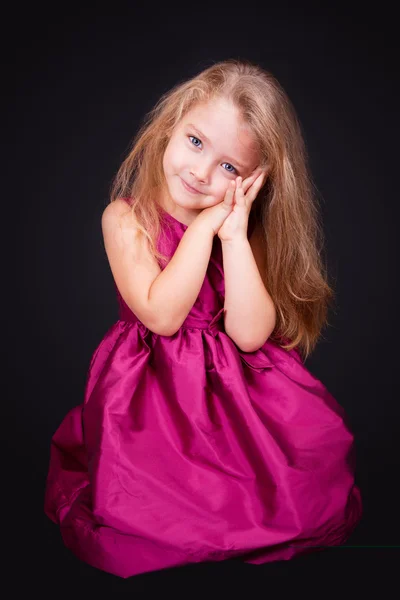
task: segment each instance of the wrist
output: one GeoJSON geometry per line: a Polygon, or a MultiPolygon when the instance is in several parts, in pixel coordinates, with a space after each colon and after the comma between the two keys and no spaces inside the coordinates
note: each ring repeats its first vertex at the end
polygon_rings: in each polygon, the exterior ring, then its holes
{"type": "Polygon", "coordinates": [[[200,236],[213,238],[215,235],[215,233],[212,228],[207,222],[206,220],[203,220],[198,217],[189,225],[188,229],[192,231],[194,231],[202,235],[200,236]]]}
{"type": "Polygon", "coordinates": [[[221,245],[228,248],[231,247],[235,247],[239,246],[249,245],[249,241],[247,237],[242,235],[234,238],[225,240],[221,240],[221,245]]]}

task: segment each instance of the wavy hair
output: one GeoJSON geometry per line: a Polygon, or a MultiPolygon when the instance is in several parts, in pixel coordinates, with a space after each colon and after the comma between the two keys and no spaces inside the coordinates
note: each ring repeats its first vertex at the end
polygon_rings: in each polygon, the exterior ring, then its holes
{"type": "Polygon", "coordinates": [[[308,164],[308,159],[300,123],[292,104],[282,87],[272,74],[250,61],[232,59],[213,64],[190,79],[179,83],[161,97],[152,110],[146,114],[126,156],[112,182],[110,202],[122,197],[130,198],[138,229],[148,239],[150,251],[157,260],[167,260],[158,250],[156,241],[160,233],[163,216],[158,203],[156,190],[163,189],[166,183],[162,165],[164,152],[175,127],[186,113],[196,105],[217,98],[229,99],[238,109],[257,139],[262,163],[268,167],[268,177],[252,206],[252,216],[261,227],[264,243],[265,270],[263,274],[263,281],[275,305],[277,314],[276,327],[269,338],[287,351],[297,347],[305,359],[314,349],[325,325],[329,325],[327,317],[330,302],[334,299],[334,292],[328,281],[327,268],[323,260],[324,238],[318,203],[308,164]]]}

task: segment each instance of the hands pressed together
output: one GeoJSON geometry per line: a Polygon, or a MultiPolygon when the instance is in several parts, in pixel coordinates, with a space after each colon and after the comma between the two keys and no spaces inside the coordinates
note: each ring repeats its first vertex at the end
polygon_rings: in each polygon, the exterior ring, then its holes
{"type": "Polygon", "coordinates": [[[206,208],[195,219],[202,223],[206,223],[207,228],[211,227],[214,233],[224,242],[235,240],[239,238],[247,239],[248,220],[252,205],[266,179],[267,171],[265,168],[257,167],[250,176],[243,180],[241,176],[231,181],[226,191],[225,196],[223,201],[211,207],[206,208]]]}
{"type": "Polygon", "coordinates": [[[238,177],[229,184],[223,203],[230,211],[217,233],[221,241],[229,241],[239,237],[247,238],[248,220],[252,205],[260,190],[265,181],[266,173],[266,169],[257,168],[250,176],[243,180],[242,177],[238,177]]]}

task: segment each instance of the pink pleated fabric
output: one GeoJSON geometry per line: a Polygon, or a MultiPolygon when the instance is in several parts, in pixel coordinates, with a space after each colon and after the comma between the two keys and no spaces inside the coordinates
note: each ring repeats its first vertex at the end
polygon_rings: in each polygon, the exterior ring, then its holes
{"type": "MultiPolygon", "coordinates": [[[[171,337],[154,334],[138,321],[117,290],[120,317],[105,335],[91,358],[83,402],[68,413],[52,438],[50,460],[45,497],[45,514],[59,525],[65,545],[82,560],[95,567],[124,578],[151,571],[205,561],[219,561],[235,557],[254,564],[290,559],[297,555],[345,543],[362,516],[361,494],[354,481],[355,458],[353,438],[344,411],[323,384],[306,369],[296,349],[288,353],[270,340],[257,352],[242,352],[223,330],[224,280],[221,242],[215,235],[210,263],[199,296],[179,331],[171,337]]],[[[165,223],[157,247],[171,258],[187,227],[165,212],[165,223]]]]}

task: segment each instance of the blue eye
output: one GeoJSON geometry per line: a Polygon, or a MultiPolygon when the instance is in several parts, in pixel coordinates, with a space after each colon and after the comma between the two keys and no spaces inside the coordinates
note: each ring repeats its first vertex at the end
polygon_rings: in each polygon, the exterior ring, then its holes
{"type": "MultiPolygon", "coordinates": [[[[200,139],[195,136],[191,135],[188,135],[188,137],[192,145],[193,145],[197,148],[199,148],[201,144],[202,143],[200,139]],[[199,143],[199,145],[192,142],[194,141],[191,140],[197,140],[199,143]]],[[[222,163],[228,165],[234,170],[223,169],[225,170],[229,173],[238,173],[235,167],[234,167],[228,163],[222,163]]]]}
{"type": "MultiPolygon", "coordinates": [[[[190,140],[191,138],[200,142],[201,145],[201,141],[197,138],[194,136],[189,135],[190,136],[188,136],[190,140]]],[[[198,145],[194,144],[192,143],[194,142],[191,142],[194,146],[199,147],[198,145]]]]}
{"type": "MultiPolygon", "coordinates": [[[[231,163],[222,163],[228,165],[231,167],[232,167],[233,171],[227,171],[230,173],[236,172],[236,169],[231,165],[229,164],[231,163]]],[[[227,170],[226,168],[225,170],[227,170]]]]}

